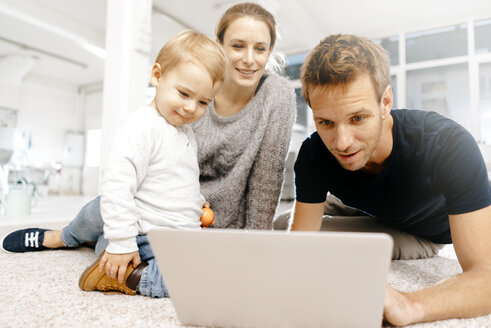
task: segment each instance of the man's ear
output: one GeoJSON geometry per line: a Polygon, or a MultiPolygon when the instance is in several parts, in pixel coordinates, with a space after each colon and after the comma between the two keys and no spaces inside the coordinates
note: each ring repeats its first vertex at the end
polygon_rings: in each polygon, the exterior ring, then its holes
{"type": "Polygon", "coordinates": [[[157,87],[162,74],[161,69],[161,65],[157,63],[155,63],[152,68],[151,75],[151,81],[152,86],[157,87]]]}
{"type": "Polygon", "coordinates": [[[382,118],[385,119],[389,116],[393,105],[393,94],[392,89],[390,83],[386,88],[382,96],[381,102],[382,110],[382,118]]]}

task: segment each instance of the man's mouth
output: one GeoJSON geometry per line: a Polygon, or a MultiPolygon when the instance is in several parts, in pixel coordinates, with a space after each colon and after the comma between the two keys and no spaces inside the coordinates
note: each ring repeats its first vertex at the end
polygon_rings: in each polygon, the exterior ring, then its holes
{"type": "Polygon", "coordinates": [[[348,161],[354,158],[360,151],[359,149],[358,151],[347,154],[345,154],[337,153],[338,156],[342,159],[346,161],[348,161]]]}

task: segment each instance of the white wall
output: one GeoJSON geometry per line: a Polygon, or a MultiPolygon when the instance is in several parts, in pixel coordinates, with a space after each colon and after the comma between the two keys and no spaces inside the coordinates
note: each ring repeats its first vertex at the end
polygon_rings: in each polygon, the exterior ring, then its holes
{"type": "Polygon", "coordinates": [[[74,86],[68,86],[52,80],[51,81],[44,78],[28,78],[21,85],[17,127],[24,133],[31,136],[32,147],[29,151],[30,156],[35,163],[49,163],[55,161],[61,163],[63,147],[64,135],[67,130],[74,131],[82,131],[84,126],[83,115],[83,109],[77,107],[77,88],[74,86]]]}
{"type": "Polygon", "coordinates": [[[56,163],[62,164],[63,160],[63,154],[67,131],[80,132],[84,130],[84,109],[76,86],[50,79],[33,75],[28,75],[19,86],[19,94],[17,122],[17,149],[12,163],[23,163],[15,168],[20,171],[10,173],[15,179],[22,175],[40,185],[42,194],[53,193],[72,193],[76,194],[80,192],[81,168],[75,167],[61,166],[61,170],[54,170],[56,163]],[[44,186],[40,183],[43,173],[50,171],[48,183],[44,186]]]}

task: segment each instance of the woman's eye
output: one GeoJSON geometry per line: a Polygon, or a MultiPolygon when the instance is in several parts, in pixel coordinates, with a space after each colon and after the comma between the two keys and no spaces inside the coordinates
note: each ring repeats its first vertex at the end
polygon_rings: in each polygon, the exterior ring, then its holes
{"type": "Polygon", "coordinates": [[[207,106],[209,104],[207,102],[203,101],[199,101],[200,104],[204,106],[207,106]]]}
{"type": "Polygon", "coordinates": [[[182,96],[187,97],[189,96],[186,92],[180,91],[179,92],[182,96]]]}
{"type": "Polygon", "coordinates": [[[328,126],[331,125],[332,121],[328,120],[325,120],[320,122],[322,125],[328,126]]]}
{"type": "Polygon", "coordinates": [[[232,47],[238,49],[242,48],[242,45],[237,45],[239,44],[235,45],[232,45],[232,47]]]}

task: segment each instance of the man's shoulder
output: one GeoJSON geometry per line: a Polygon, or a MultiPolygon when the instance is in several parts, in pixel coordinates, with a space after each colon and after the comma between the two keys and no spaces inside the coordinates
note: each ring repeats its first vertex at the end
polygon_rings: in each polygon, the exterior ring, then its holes
{"type": "Polygon", "coordinates": [[[313,166],[318,166],[325,167],[329,163],[332,158],[329,151],[316,131],[304,140],[300,148],[299,153],[297,157],[297,163],[302,163],[302,167],[306,168],[310,168],[313,166]]]}
{"type": "Polygon", "coordinates": [[[473,138],[467,130],[455,121],[440,114],[435,112],[409,109],[392,110],[392,115],[394,119],[394,136],[396,143],[403,144],[407,144],[420,149],[424,148],[443,147],[451,146],[455,143],[466,143],[473,142],[473,138]]]}
{"type": "Polygon", "coordinates": [[[451,119],[444,116],[436,112],[432,111],[428,111],[412,109],[398,109],[390,111],[393,117],[401,127],[409,129],[413,128],[427,132],[431,132],[436,130],[440,131],[447,128],[462,128],[459,124],[451,119]]]}
{"type": "Polygon", "coordinates": [[[327,149],[325,145],[319,135],[317,131],[315,131],[302,142],[302,145],[300,151],[309,152],[313,152],[315,153],[319,151],[327,151],[327,149]]]}

